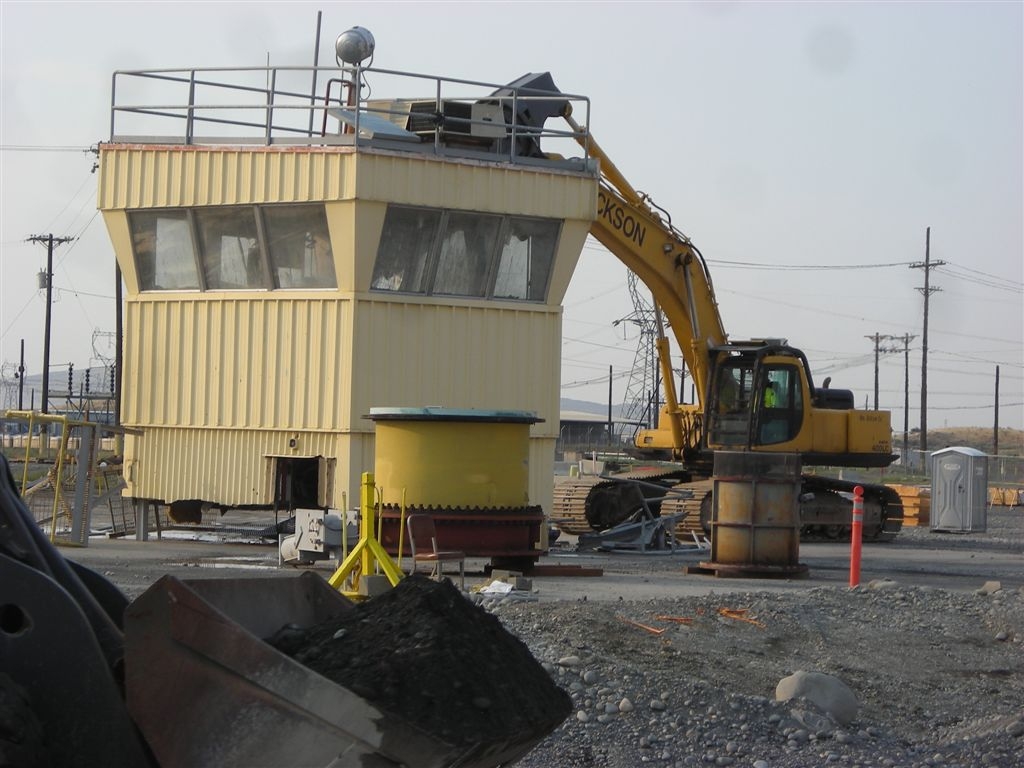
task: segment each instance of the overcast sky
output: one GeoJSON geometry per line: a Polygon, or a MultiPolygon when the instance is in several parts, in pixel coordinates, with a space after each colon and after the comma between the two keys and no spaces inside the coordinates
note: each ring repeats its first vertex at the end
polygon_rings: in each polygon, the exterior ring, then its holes
{"type": "MultiPolygon", "coordinates": [[[[911,427],[919,423],[924,273],[907,265],[925,259],[925,229],[931,226],[931,258],[947,264],[932,271],[929,371],[929,426],[992,426],[996,365],[1001,366],[1000,425],[1024,428],[1024,151],[1024,6],[1021,2],[417,3],[57,3],[0,1],[0,164],[0,361],[9,377],[24,339],[28,374],[41,372],[45,298],[35,274],[46,267],[46,249],[25,238],[48,234],[78,238],[55,251],[52,376],[63,384],[67,361],[79,368],[112,356],[114,263],[106,232],[95,209],[96,178],[87,148],[109,137],[110,83],[113,70],[199,66],[311,65],[318,10],[323,10],[321,64],[334,63],[333,41],[353,24],[369,28],[376,38],[375,66],[498,83],[508,82],[528,72],[550,71],[560,90],[591,97],[593,134],[634,186],[650,194],[708,258],[727,332],[733,338],[784,337],[808,354],[816,380],[855,390],[858,407],[873,400],[874,334],[917,337],[910,343],[911,427]]],[[[638,342],[634,328],[614,322],[632,313],[624,266],[594,242],[586,246],[565,301],[562,396],[605,403],[611,365],[616,405],[625,397],[638,342]]],[[[904,355],[883,354],[880,365],[880,403],[903,429],[904,355]]]]}

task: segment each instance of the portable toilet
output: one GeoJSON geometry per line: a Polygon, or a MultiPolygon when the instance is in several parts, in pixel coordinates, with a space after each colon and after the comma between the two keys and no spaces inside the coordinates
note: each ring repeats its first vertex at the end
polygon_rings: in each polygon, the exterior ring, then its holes
{"type": "Polygon", "coordinates": [[[987,525],[987,454],[969,447],[951,447],[932,453],[931,530],[953,532],[984,532],[987,525]]]}

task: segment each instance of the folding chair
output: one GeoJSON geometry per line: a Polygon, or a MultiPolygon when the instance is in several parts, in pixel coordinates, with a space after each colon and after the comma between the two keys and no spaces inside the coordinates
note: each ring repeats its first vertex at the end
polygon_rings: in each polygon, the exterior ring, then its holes
{"type": "Polygon", "coordinates": [[[443,563],[457,561],[459,565],[460,585],[460,590],[464,590],[465,553],[460,551],[449,551],[439,550],[437,544],[437,536],[433,518],[427,514],[418,513],[409,516],[407,520],[407,526],[413,562],[413,572],[415,573],[419,563],[428,563],[432,566],[431,577],[440,580],[443,575],[443,563]]]}

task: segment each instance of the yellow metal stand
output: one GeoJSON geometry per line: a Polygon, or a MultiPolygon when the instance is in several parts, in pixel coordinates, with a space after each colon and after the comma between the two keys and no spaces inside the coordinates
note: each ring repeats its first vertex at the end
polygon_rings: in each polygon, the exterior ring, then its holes
{"type": "Polygon", "coordinates": [[[365,596],[358,593],[358,582],[361,575],[370,575],[373,571],[373,564],[375,560],[393,587],[403,578],[403,574],[380,544],[375,534],[374,520],[375,490],[374,473],[366,472],[361,475],[360,538],[358,542],[347,555],[339,567],[328,581],[330,586],[343,592],[347,596],[356,600],[365,596]],[[352,592],[344,590],[343,586],[351,574],[352,578],[352,592]]]}

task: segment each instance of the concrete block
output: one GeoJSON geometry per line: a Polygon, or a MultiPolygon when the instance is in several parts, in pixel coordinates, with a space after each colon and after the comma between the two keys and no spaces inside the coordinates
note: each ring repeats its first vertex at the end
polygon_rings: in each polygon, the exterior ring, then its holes
{"type": "Polygon", "coordinates": [[[380,595],[391,589],[391,584],[387,576],[381,575],[362,575],[359,580],[359,594],[368,598],[372,598],[380,595]]]}

